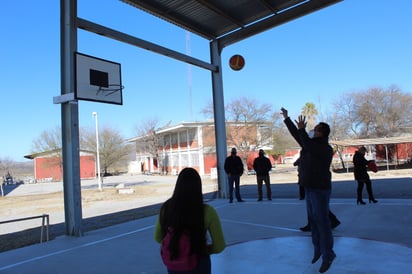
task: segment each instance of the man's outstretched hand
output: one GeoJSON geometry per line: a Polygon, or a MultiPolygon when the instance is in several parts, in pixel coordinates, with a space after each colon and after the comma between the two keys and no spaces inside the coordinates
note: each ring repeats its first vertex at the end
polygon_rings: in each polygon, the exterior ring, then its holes
{"type": "Polygon", "coordinates": [[[281,111],[282,116],[283,114],[284,119],[288,118],[288,111],[284,108],[282,106],[281,111]]]}
{"type": "MultiPolygon", "coordinates": [[[[297,118],[299,119],[294,121],[299,129],[306,128],[306,123],[307,125],[306,118],[306,117],[302,115],[301,115],[297,118]]],[[[284,108],[282,106],[281,111],[282,116],[283,114],[284,119],[288,118],[288,111],[284,108]]]]}
{"type": "Polygon", "coordinates": [[[302,115],[299,115],[297,122],[295,119],[295,123],[296,123],[298,128],[300,129],[304,128],[302,129],[306,128],[306,123],[307,125],[306,118],[306,117],[302,115]]]}

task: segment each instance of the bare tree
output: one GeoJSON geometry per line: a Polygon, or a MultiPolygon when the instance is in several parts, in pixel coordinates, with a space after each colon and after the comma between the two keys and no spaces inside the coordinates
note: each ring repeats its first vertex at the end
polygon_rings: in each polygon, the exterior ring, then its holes
{"type": "MultiPolygon", "coordinates": [[[[398,136],[406,132],[411,128],[412,110],[412,95],[401,91],[397,86],[391,86],[386,89],[376,87],[344,94],[334,103],[333,124],[331,133],[334,139],[388,137],[398,136]]],[[[394,146],[388,146],[391,153],[394,153],[394,146]]],[[[341,148],[337,147],[339,155],[341,148]]],[[[344,167],[343,159],[342,166],[344,167]]]]}
{"type": "Polygon", "coordinates": [[[227,140],[231,143],[241,152],[246,154],[258,147],[260,147],[272,145],[272,136],[273,124],[271,120],[274,114],[271,105],[263,103],[259,103],[257,100],[250,98],[243,97],[234,100],[227,105],[226,110],[226,120],[230,122],[227,128],[227,140]]]}
{"type": "Polygon", "coordinates": [[[0,169],[2,174],[5,175],[10,173],[10,170],[12,170],[16,163],[10,158],[8,157],[3,157],[5,158],[0,158],[0,169]]]}
{"type": "MultiPolygon", "coordinates": [[[[120,131],[112,127],[108,126],[104,126],[99,129],[98,137],[99,135],[99,150],[101,167],[102,173],[106,175],[118,169],[124,170],[130,155],[134,151],[131,145],[125,142],[125,138],[121,135],[120,131]]],[[[96,146],[96,139],[94,130],[90,129],[83,128],[81,131],[81,145],[83,149],[91,151],[97,151],[96,146]]]]}
{"type": "MultiPolygon", "coordinates": [[[[336,113],[335,113],[331,115],[333,116],[328,117],[327,120],[330,126],[331,130],[330,134],[329,139],[335,140],[344,139],[348,130],[348,129],[346,125],[348,125],[347,123],[343,123],[338,120],[338,117],[336,113]]],[[[342,151],[343,147],[339,146],[335,146],[334,149],[336,150],[337,154],[339,157],[341,162],[342,168],[346,168],[342,153],[342,151]]]]}
{"type": "MultiPolygon", "coordinates": [[[[159,170],[163,170],[162,148],[163,143],[161,138],[157,132],[160,128],[159,127],[159,122],[158,118],[150,118],[141,122],[135,127],[137,136],[140,136],[140,141],[135,143],[136,145],[136,151],[139,153],[148,153],[151,157],[157,161],[159,170]]],[[[162,127],[167,127],[170,123],[169,123],[162,127]]]]}
{"type": "MultiPolygon", "coordinates": [[[[99,132],[100,158],[102,163],[101,167],[104,173],[108,173],[109,168],[121,167],[126,165],[125,161],[127,160],[131,152],[131,147],[124,140],[119,131],[109,127],[103,127],[99,132]]],[[[62,147],[61,128],[57,126],[50,130],[44,130],[39,137],[34,140],[32,146],[32,153],[44,153],[57,160],[51,161],[47,161],[48,165],[59,166],[62,170],[62,147]]],[[[96,144],[95,133],[94,129],[82,128],[80,130],[80,146],[82,150],[88,150],[94,152],[96,151],[96,144]]]]}
{"type": "MultiPolygon", "coordinates": [[[[273,125],[272,120],[275,115],[270,104],[261,103],[254,99],[245,97],[241,97],[231,101],[225,106],[226,116],[226,137],[229,145],[237,148],[239,155],[245,162],[249,153],[259,147],[272,146],[273,142],[273,125]]],[[[201,112],[208,118],[213,119],[213,105],[210,101],[201,112]]]]}
{"type": "Polygon", "coordinates": [[[411,127],[412,115],[412,95],[408,93],[403,92],[395,86],[392,86],[387,89],[379,88],[371,88],[367,90],[354,92],[345,94],[334,103],[336,122],[341,130],[339,135],[347,135],[342,137],[369,138],[374,137],[397,136],[404,132],[406,129],[411,127]]]}
{"type": "Polygon", "coordinates": [[[55,127],[49,130],[43,130],[39,137],[34,140],[32,144],[32,153],[36,153],[48,151],[55,153],[57,155],[61,156],[62,140],[61,128],[59,126],[55,126],[55,127]]]}
{"type": "Polygon", "coordinates": [[[209,100],[206,105],[200,112],[200,113],[204,115],[207,119],[212,120],[214,119],[214,115],[213,102],[210,100],[209,100]]]}
{"type": "Polygon", "coordinates": [[[48,168],[59,167],[61,172],[63,168],[62,151],[62,134],[60,126],[56,126],[49,130],[43,130],[39,137],[34,140],[32,144],[32,154],[39,153],[46,153],[52,160],[48,161],[43,168],[48,168]]]}
{"type": "MultiPolygon", "coordinates": [[[[270,154],[275,155],[283,154],[286,148],[294,147],[298,145],[290,135],[284,125],[279,111],[274,111],[271,105],[264,103],[263,104],[254,99],[242,97],[229,102],[226,106],[226,119],[228,124],[227,131],[227,137],[228,143],[236,147],[244,156],[256,147],[269,146],[273,148],[270,154]]],[[[213,119],[213,104],[210,102],[200,111],[208,118],[213,119]]]]}

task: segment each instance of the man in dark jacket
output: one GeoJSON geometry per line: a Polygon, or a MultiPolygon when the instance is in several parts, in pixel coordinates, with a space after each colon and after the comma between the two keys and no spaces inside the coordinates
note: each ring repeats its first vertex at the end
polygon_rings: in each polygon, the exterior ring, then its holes
{"type": "Polygon", "coordinates": [[[229,194],[229,202],[232,203],[233,201],[233,190],[235,184],[235,194],[238,202],[244,202],[241,197],[240,192],[240,176],[243,174],[244,170],[243,162],[239,156],[237,156],[237,152],[236,148],[232,148],[231,153],[231,155],[226,158],[224,165],[224,169],[227,174],[228,178],[229,194]]]}
{"type": "Polygon", "coordinates": [[[267,198],[268,200],[272,200],[272,195],[270,183],[270,177],[269,172],[272,168],[272,165],[269,159],[270,158],[265,157],[264,149],[260,149],[259,152],[259,156],[255,158],[253,163],[253,167],[256,173],[257,184],[258,188],[258,201],[262,201],[263,194],[262,189],[263,183],[264,181],[266,186],[267,198]]]}
{"type": "Polygon", "coordinates": [[[292,135],[297,137],[302,148],[300,169],[299,174],[302,185],[305,189],[307,210],[312,233],[312,242],[314,246],[314,256],[311,263],[315,263],[322,255],[322,264],[319,270],[322,273],[328,270],[336,256],[333,250],[333,237],[329,217],[329,203],[331,191],[331,176],[330,167],[333,155],[333,150],[328,141],[328,137],[330,133],[330,128],[328,124],[322,122],[316,125],[314,129],[314,137],[310,138],[306,131],[306,120],[304,116],[299,116],[295,126],[289,117],[286,109],[282,108],[281,110],[285,119],[284,121],[292,135]]]}

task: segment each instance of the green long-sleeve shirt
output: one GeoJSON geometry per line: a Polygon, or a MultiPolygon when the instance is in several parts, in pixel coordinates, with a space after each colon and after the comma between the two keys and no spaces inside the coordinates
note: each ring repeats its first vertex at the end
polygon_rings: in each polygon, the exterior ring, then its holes
{"type": "MultiPolygon", "coordinates": [[[[226,245],[223,232],[221,225],[220,219],[216,211],[212,206],[205,204],[204,207],[204,213],[205,223],[206,229],[210,236],[211,240],[208,244],[208,254],[214,254],[222,252],[225,249],[226,245]]],[[[159,217],[158,217],[155,229],[154,238],[159,244],[162,240],[162,229],[160,223],[159,217]]]]}

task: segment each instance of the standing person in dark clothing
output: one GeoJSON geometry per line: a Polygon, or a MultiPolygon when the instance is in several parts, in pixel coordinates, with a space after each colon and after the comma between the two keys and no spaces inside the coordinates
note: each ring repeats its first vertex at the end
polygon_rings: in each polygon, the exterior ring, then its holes
{"type": "Polygon", "coordinates": [[[229,202],[232,203],[233,201],[233,189],[235,185],[235,192],[236,198],[238,202],[244,202],[241,197],[240,192],[240,176],[242,176],[244,171],[244,166],[242,161],[240,157],[238,155],[237,157],[237,152],[236,148],[232,148],[231,153],[231,155],[227,157],[224,164],[224,168],[226,173],[228,177],[229,193],[229,202]]]}
{"type": "Polygon", "coordinates": [[[293,166],[297,166],[298,172],[298,178],[299,194],[299,200],[304,200],[305,196],[304,187],[301,185],[299,177],[299,170],[300,158],[298,158],[293,164],[293,166]]]}
{"type": "Polygon", "coordinates": [[[306,120],[304,116],[299,116],[295,126],[289,117],[286,109],[282,108],[281,110],[285,119],[284,121],[292,135],[297,137],[300,141],[302,149],[300,170],[299,175],[305,191],[307,210],[312,233],[312,241],[314,248],[314,255],[311,263],[317,262],[322,256],[322,263],[319,272],[324,273],[329,269],[336,255],[333,249],[333,237],[329,217],[329,203],[331,192],[331,176],[330,167],[333,155],[333,148],[328,144],[328,139],[330,132],[330,128],[328,124],[322,122],[316,125],[314,129],[314,137],[310,138],[306,131],[306,120]]]}
{"type": "Polygon", "coordinates": [[[374,198],[371,181],[367,171],[367,166],[373,160],[367,160],[365,157],[366,149],[363,145],[355,153],[353,158],[354,170],[354,176],[358,183],[357,192],[357,204],[365,205],[365,203],[362,198],[362,195],[364,184],[366,184],[366,187],[369,198],[369,203],[377,203],[378,201],[374,198]]]}
{"type": "Polygon", "coordinates": [[[269,172],[272,168],[272,165],[269,159],[270,158],[265,157],[264,149],[260,149],[259,152],[259,157],[255,158],[253,163],[253,167],[256,173],[257,184],[258,188],[258,201],[262,201],[263,196],[262,185],[263,187],[263,182],[265,182],[267,194],[267,198],[268,200],[272,200],[272,195],[270,183],[270,177],[269,172]]]}

